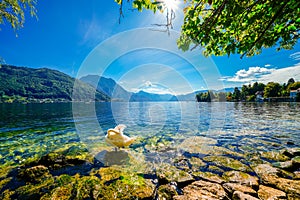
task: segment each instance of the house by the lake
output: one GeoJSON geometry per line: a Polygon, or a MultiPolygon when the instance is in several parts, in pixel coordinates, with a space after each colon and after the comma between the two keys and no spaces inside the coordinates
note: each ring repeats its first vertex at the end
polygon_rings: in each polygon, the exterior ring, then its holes
{"type": "Polygon", "coordinates": [[[298,90],[290,90],[290,99],[293,101],[295,101],[298,93],[300,93],[300,88],[296,89],[298,90]]]}
{"type": "Polygon", "coordinates": [[[255,93],[256,97],[256,101],[260,102],[264,101],[264,97],[262,96],[264,96],[264,92],[262,91],[258,91],[255,93]]]}

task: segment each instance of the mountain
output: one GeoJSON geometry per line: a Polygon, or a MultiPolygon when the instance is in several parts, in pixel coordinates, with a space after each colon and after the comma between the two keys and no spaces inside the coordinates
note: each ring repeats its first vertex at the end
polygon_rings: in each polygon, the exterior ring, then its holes
{"type": "Polygon", "coordinates": [[[176,101],[174,96],[170,94],[155,94],[149,93],[142,91],[137,92],[139,93],[133,93],[130,99],[130,101],[136,102],[143,101],[172,101],[173,98],[175,99],[173,101],[176,101]]]}
{"type": "Polygon", "coordinates": [[[109,78],[101,77],[97,75],[88,75],[81,78],[79,79],[82,81],[89,84],[98,90],[109,96],[112,100],[113,101],[128,101],[132,95],[133,94],[127,91],[113,80],[114,79],[109,78]]]}
{"type": "Polygon", "coordinates": [[[58,71],[45,68],[40,68],[36,69],[24,67],[19,67],[8,65],[0,65],[0,102],[32,102],[55,101],[109,101],[110,99],[108,96],[98,91],[95,92],[95,89],[91,86],[77,79],[75,79],[63,73],[58,71]],[[74,83],[76,87],[73,92],[74,83]]]}
{"type": "Polygon", "coordinates": [[[111,97],[112,101],[131,101],[135,102],[146,101],[168,101],[173,100],[174,96],[170,94],[154,94],[141,91],[134,93],[126,91],[123,87],[116,83],[113,79],[109,78],[101,77],[97,75],[88,75],[81,78],[79,79],[82,81],[89,84],[110,97],[111,97]]]}

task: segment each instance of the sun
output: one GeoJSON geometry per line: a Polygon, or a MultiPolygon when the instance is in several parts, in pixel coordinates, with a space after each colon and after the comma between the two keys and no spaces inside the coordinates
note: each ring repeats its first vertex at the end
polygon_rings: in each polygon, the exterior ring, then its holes
{"type": "Polygon", "coordinates": [[[163,0],[163,3],[166,8],[174,11],[178,8],[178,5],[179,1],[175,0],[163,0]]]}

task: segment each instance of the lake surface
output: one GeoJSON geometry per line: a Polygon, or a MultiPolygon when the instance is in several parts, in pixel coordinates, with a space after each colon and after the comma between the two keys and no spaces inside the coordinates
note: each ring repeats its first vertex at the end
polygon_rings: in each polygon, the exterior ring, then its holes
{"type": "Polygon", "coordinates": [[[300,103],[220,103],[216,102],[210,103],[180,102],[145,102],[119,103],[106,103],[86,104],[82,103],[36,104],[0,104],[0,165],[18,165],[30,158],[38,158],[60,147],[65,144],[81,142],[85,144],[90,152],[97,154],[102,146],[108,146],[103,140],[107,130],[118,124],[126,124],[125,134],[132,136],[138,136],[139,140],[130,149],[145,155],[147,159],[159,161],[158,151],[164,148],[177,148],[182,153],[186,152],[187,145],[180,145],[185,139],[194,136],[198,136],[215,139],[216,145],[240,153],[245,153],[278,150],[290,147],[300,147],[300,103]]]}

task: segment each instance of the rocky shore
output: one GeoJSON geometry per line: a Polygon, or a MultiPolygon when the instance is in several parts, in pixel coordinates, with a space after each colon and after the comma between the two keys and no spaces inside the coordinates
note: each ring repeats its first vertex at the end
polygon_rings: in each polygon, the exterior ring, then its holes
{"type": "Polygon", "coordinates": [[[232,148],[217,146],[216,139],[199,136],[195,136],[184,139],[175,148],[166,140],[159,143],[155,140],[139,141],[142,145],[136,145],[129,149],[116,151],[109,147],[96,148],[92,151],[76,144],[69,145],[56,150],[36,159],[18,166],[3,165],[0,169],[0,199],[128,199],[172,199],[181,200],[214,199],[254,200],[259,199],[284,199],[293,200],[300,199],[300,148],[294,147],[268,151],[248,151],[246,147],[244,152],[236,151],[232,148]]]}

